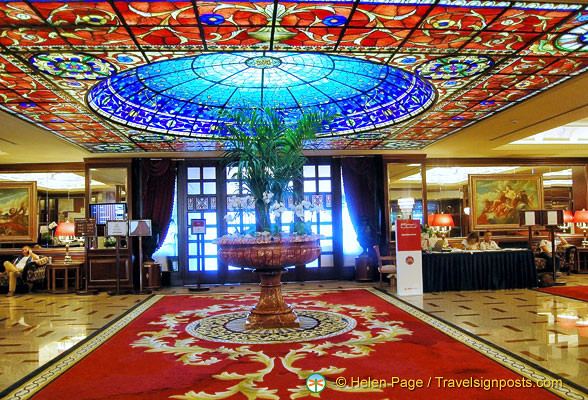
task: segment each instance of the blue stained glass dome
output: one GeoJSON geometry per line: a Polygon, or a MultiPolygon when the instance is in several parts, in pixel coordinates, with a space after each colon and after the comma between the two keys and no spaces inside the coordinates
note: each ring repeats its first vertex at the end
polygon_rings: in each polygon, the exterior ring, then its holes
{"type": "Polygon", "coordinates": [[[233,52],[211,54],[167,60],[124,71],[100,82],[89,91],[87,101],[93,111],[112,121],[137,129],[158,133],[205,138],[220,137],[224,134],[219,128],[224,123],[223,110],[262,107],[279,109],[286,120],[295,122],[304,111],[324,111],[338,116],[319,136],[333,136],[357,133],[387,126],[412,118],[434,104],[437,94],[431,84],[412,74],[396,68],[359,59],[314,53],[274,52],[233,52]]]}

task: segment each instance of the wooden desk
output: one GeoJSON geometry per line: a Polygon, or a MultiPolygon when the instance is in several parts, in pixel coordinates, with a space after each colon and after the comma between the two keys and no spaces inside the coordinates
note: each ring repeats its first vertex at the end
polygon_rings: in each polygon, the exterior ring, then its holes
{"type": "Polygon", "coordinates": [[[51,293],[68,293],[79,289],[80,281],[80,269],[83,263],[77,262],[66,264],[62,262],[58,262],[47,265],[48,277],[47,283],[48,289],[51,293]],[[73,288],[69,287],[70,272],[75,272],[75,283],[73,288]],[[64,283],[62,288],[56,288],[56,279],[63,279],[64,283]],[[56,277],[58,271],[63,271],[64,278],[56,277]]]}

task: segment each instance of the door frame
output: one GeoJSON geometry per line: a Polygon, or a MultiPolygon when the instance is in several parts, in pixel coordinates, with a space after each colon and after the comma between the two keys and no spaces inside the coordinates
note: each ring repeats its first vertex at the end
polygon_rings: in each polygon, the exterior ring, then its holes
{"type": "MultiPolygon", "coordinates": [[[[196,272],[188,270],[189,266],[188,248],[187,205],[187,173],[189,167],[216,167],[216,193],[217,199],[216,206],[217,234],[221,236],[227,234],[227,225],[224,219],[227,207],[226,170],[222,159],[194,159],[179,162],[177,171],[178,253],[178,277],[182,285],[192,285],[196,283],[196,272]]],[[[308,268],[304,265],[288,268],[282,277],[282,281],[338,280],[348,276],[350,271],[344,271],[343,265],[341,168],[339,159],[330,157],[309,157],[307,165],[330,165],[331,177],[333,248],[333,267],[326,267],[308,268]]],[[[201,283],[205,284],[258,283],[259,279],[253,271],[248,269],[229,269],[227,265],[217,260],[218,269],[214,271],[205,271],[200,275],[201,283]]]]}

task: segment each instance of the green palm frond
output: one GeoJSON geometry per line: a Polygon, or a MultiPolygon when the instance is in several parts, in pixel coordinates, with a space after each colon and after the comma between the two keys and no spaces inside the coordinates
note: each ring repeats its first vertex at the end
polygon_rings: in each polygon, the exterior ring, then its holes
{"type": "Polygon", "coordinates": [[[302,153],[305,142],[315,139],[318,132],[336,117],[322,112],[312,113],[304,113],[296,123],[287,123],[281,114],[273,108],[240,110],[232,113],[224,113],[222,117],[231,122],[225,123],[223,127],[227,131],[228,135],[225,140],[228,145],[228,149],[224,153],[226,165],[237,169],[235,178],[240,179],[256,200],[256,212],[265,207],[262,198],[264,192],[273,192],[275,201],[283,201],[284,196],[288,189],[289,182],[301,179],[301,170],[307,159],[302,153]]]}

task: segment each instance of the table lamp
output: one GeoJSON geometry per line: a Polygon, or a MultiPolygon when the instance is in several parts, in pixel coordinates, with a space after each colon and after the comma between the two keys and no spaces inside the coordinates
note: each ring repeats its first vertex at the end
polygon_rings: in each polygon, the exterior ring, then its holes
{"type": "Polygon", "coordinates": [[[448,214],[434,214],[431,223],[432,229],[436,232],[443,234],[448,234],[453,226],[455,226],[452,216],[448,214]]]}
{"type": "Polygon", "coordinates": [[[562,231],[571,230],[572,225],[574,222],[574,217],[571,211],[570,210],[566,210],[563,212],[564,224],[560,226],[558,226],[562,231]]]}
{"type": "Polygon", "coordinates": [[[582,211],[576,211],[573,218],[573,222],[576,224],[579,229],[583,230],[584,236],[582,243],[583,248],[584,247],[588,246],[587,234],[588,226],[588,211],[584,210],[580,210],[582,211]]]}
{"type": "Polygon", "coordinates": [[[69,245],[73,240],[75,236],[75,224],[71,222],[60,222],[57,226],[56,231],[55,229],[55,234],[61,242],[66,243],[66,254],[64,260],[65,264],[73,262],[69,254],[69,245]]]}

